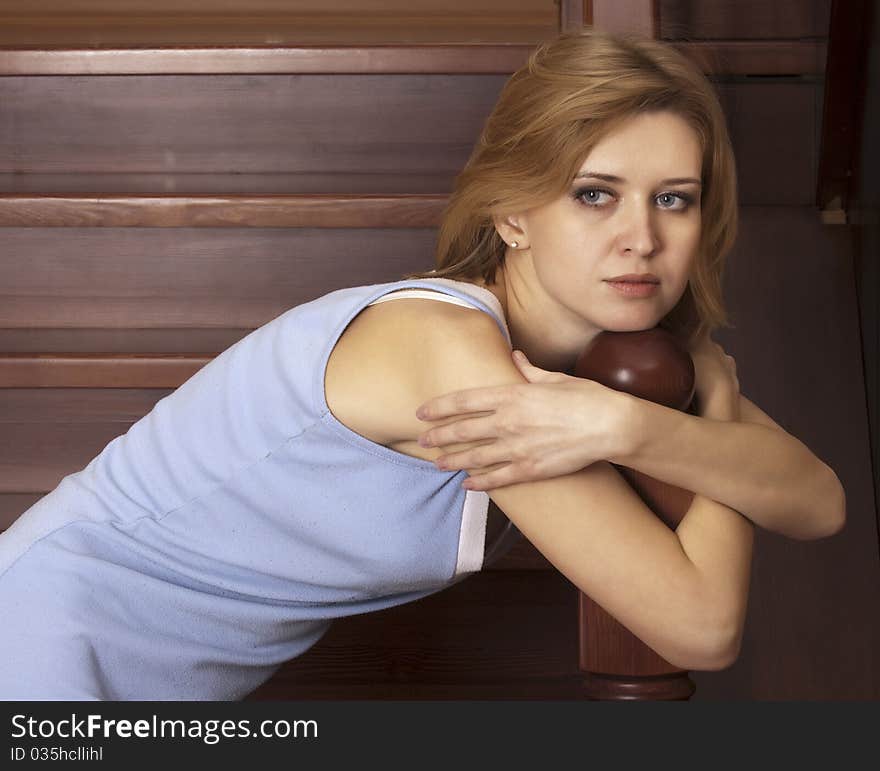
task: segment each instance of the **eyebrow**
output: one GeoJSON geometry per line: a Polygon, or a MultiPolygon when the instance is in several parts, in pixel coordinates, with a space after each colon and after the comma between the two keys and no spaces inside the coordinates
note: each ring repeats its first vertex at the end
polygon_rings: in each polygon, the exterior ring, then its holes
{"type": "MultiPolygon", "coordinates": [[[[612,175],[599,173],[588,171],[577,173],[575,179],[586,178],[594,178],[614,183],[626,183],[625,179],[612,175]]],[[[683,177],[681,178],[670,178],[661,181],[661,184],[677,184],[694,183],[701,186],[701,180],[690,177],[683,177]]]]}

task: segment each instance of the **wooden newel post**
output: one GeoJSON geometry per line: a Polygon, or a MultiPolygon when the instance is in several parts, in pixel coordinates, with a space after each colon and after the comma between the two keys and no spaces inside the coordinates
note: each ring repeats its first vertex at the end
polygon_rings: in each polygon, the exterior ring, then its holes
{"type": "MultiPolygon", "coordinates": [[[[584,674],[584,693],[587,698],[597,700],[687,700],[695,692],[695,686],[687,672],[669,663],[621,624],[588,596],[581,592],[579,606],[579,666],[584,674]]],[[[688,410],[691,406],[695,385],[693,363],[688,353],[671,334],[660,328],[638,332],[601,332],[579,358],[573,374],[675,409],[688,410]]],[[[688,510],[694,496],[693,492],[670,485],[629,468],[614,464],[616,468],[650,509],[668,526],[674,529],[688,510]]]]}

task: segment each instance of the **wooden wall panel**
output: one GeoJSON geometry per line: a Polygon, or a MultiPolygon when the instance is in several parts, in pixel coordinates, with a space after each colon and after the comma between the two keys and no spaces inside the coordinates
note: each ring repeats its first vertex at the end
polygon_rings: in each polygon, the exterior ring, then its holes
{"type": "Polygon", "coordinates": [[[0,531],[5,530],[25,511],[37,502],[45,494],[41,492],[39,493],[30,493],[0,494],[0,531]]]}
{"type": "MultiPolygon", "coordinates": [[[[120,192],[133,181],[135,192],[178,195],[190,192],[222,192],[357,193],[447,193],[466,160],[505,80],[491,75],[355,76],[141,76],[0,78],[0,102],[16,105],[16,118],[0,127],[0,191],[89,192],[120,192]],[[65,120],[59,125],[56,116],[59,101],[64,105],[65,120]],[[355,122],[346,118],[348,109],[359,115],[355,122]]],[[[715,84],[726,113],[742,178],[740,197],[742,204],[811,204],[816,150],[814,133],[801,128],[817,121],[818,83],[781,78],[773,82],[715,84]],[[761,174],[761,187],[752,181],[761,174]]]]}
{"type": "Polygon", "coordinates": [[[209,172],[358,174],[369,173],[456,173],[466,160],[484,120],[505,79],[499,76],[296,76],[191,76],[11,77],[0,78],[0,103],[15,106],[14,120],[3,122],[0,171],[19,173],[176,173],[209,172]]]}
{"type": "MultiPolygon", "coordinates": [[[[256,328],[294,306],[338,288],[397,280],[404,273],[432,267],[435,233],[431,230],[215,229],[6,229],[5,233],[4,303],[0,306],[0,328],[75,328],[133,329],[180,328],[256,328]]],[[[196,340],[186,350],[199,351],[196,340]]],[[[164,346],[165,336],[156,340],[164,346]]],[[[177,350],[185,343],[178,339],[177,350]]]]}
{"type": "Polygon", "coordinates": [[[158,400],[172,391],[151,389],[3,389],[0,393],[0,493],[45,493],[55,488],[64,476],[82,469],[114,438],[125,433],[131,425],[149,412],[158,400]]]}
{"type": "Polygon", "coordinates": [[[719,331],[714,337],[736,360],[741,391],[836,471],[847,494],[847,526],[838,536],[814,542],[798,542],[756,529],[751,596],[741,657],[731,668],[719,673],[694,673],[698,699],[880,699],[880,672],[877,665],[880,648],[880,585],[875,578],[880,575],[863,373],[861,365],[858,310],[852,298],[854,284],[850,230],[823,225],[808,207],[748,207],[744,209],[742,233],[729,263],[724,287],[734,329],[719,331]]]}
{"type": "MultiPolygon", "coordinates": [[[[736,328],[716,336],[737,361],[742,390],[837,471],[847,491],[849,526],[833,539],[801,544],[758,531],[744,649],[738,661],[724,672],[694,673],[696,700],[880,698],[876,535],[860,367],[847,232],[819,225],[813,206],[821,80],[797,76],[716,83],[731,129],[739,171],[742,232],[728,269],[727,291],[736,328]]],[[[463,164],[507,75],[219,75],[0,77],[0,103],[10,107],[0,125],[0,191],[62,192],[445,193],[463,164]]],[[[434,232],[429,229],[126,229],[5,228],[4,303],[0,307],[0,351],[218,352],[285,309],[340,287],[390,280],[430,263],[434,232]]],[[[286,666],[251,698],[578,698],[576,589],[523,541],[490,570],[418,603],[338,621],[319,645],[286,666]]],[[[546,0],[442,4],[442,17],[425,24],[429,11],[370,0],[398,15],[364,24],[374,6],[355,1],[308,25],[293,16],[248,24],[234,17],[245,1],[180,0],[177,11],[195,14],[208,5],[227,14],[208,23],[194,16],[134,27],[121,17],[136,9],[163,12],[165,1],[122,3],[105,0],[46,0],[28,4],[26,13],[99,11],[116,15],[96,29],[72,17],[55,25],[0,24],[0,45],[75,41],[79,44],[203,42],[266,45],[327,43],[531,41],[552,36],[559,8],[546,0]]],[[[0,396],[0,528],[7,526],[59,478],[83,464],[161,398],[168,389],[7,389],[0,396]]],[[[713,0],[690,2],[661,1],[660,34],[666,39],[786,43],[826,39],[831,0],[713,0]]],[[[254,0],[248,12],[291,10],[283,0],[254,0]]],[[[24,8],[12,0],[0,0],[0,17],[24,8]]]]}
{"type": "Polygon", "coordinates": [[[255,16],[300,14],[326,16],[330,15],[365,14],[394,17],[417,11],[426,15],[445,16],[480,16],[492,14],[534,14],[545,13],[548,6],[554,4],[545,0],[418,0],[417,4],[410,0],[335,0],[330,7],[325,0],[26,0],[0,0],[0,16],[46,16],[52,18],[102,16],[112,15],[136,17],[153,16],[199,16],[204,19],[213,16],[255,16]]]}
{"type": "Polygon", "coordinates": [[[519,699],[579,699],[576,639],[577,589],[556,570],[491,572],[474,575],[454,586],[416,602],[383,611],[338,620],[313,648],[284,666],[274,677],[251,695],[251,699],[519,699]]]}
{"type": "Polygon", "coordinates": [[[809,38],[828,38],[831,0],[762,0],[659,0],[660,38],[668,40],[767,40],[778,41],[809,38]]]}
{"type": "MultiPolygon", "coordinates": [[[[431,17],[410,16],[377,26],[359,18],[342,20],[332,17],[317,21],[294,18],[249,20],[238,17],[226,20],[212,19],[209,23],[200,18],[164,20],[153,23],[142,20],[134,27],[128,19],[116,17],[102,21],[95,27],[55,23],[47,25],[40,19],[28,18],[20,27],[0,17],[0,46],[11,49],[62,51],[67,49],[81,51],[96,47],[109,50],[142,48],[145,39],[158,49],[221,48],[218,59],[236,62],[231,71],[240,71],[241,65],[238,56],[226,57],[222,52],[238,48],[270,50],[285,47],[429,46],[486,44],[531,46],[557,33],[557,20],[507,19],[500,23],[494,16],[481,20],[462,18],[439,24],[431,17]]],[[[155,71],[156,63],[152,61],[147,71],[155,71]]],[[[46,60],[43,55],[26,60],[46,60]]],[[[71,60],[83,64],[80,56],[71,60]]],[[[189,56],[185,54],[178,59],[189,60],[189,56]]]]}
{"type": "Polygon", "coordinates": [[[817,157],[817,136],[813,128],[821,118],[820,85],[810,80],[780,78],[771,82],[757,83],[725,83],[716,85],[726,117],[736,158],[740,205],[745,206],[813,206],[817,157]]]}
{"type": "MultiPolygon", "coordinates": [[[[839,536],[814,543],[795,542],[757,530],[752,589],[743,653],[732,668],[720,673],[694,673],[696,700],[792,698],[877,698],[880,694],[875,661],[880,642],[876,609],[880,603],[875,582],[864,579],[878,570],[862,373],[859,369],[857,309],[845,300],[853,281],[848,230],[824,226],[804,207],[744,207],[741,236],[728,264],[726,292],[735,329],[718,332],[717,339],[736,358],[742,391],[839,473],[847,493],[849,525],[839,536]]],[[[128,429],[124,423],[146,413],[160,393],[6,390],[0,420],[8,446],[0,447],[5,467],[26,481],[35,468],[61,475],[85,463],[102,442],[128,429]],[[75,460],[66,455],[79,446],[75,460]]],[[[355,655],[355,669],[363,668],[363,685],[352,687],[365,698],[381,698],[382,693],[471,696],[508,693],[516,690],[512,682],[461,691],[449,684],[383,679],[378,659],[363,653],[355,655]]],[[[384,622],[362,619],[327,651],[318,646],[309,659],[289,665],[321,668],[356,640],[371,650],[371,635],[390,634],[384,622]]],[[[298,676],[286,669],[265,693],[299,693],[298,676]]],[[[430,663],[438,652],[419,651],[418,646],[409,653],[428,672],[454,665],[430,663]]],[[[433,609],[410,609],[413,628],[434,628],[433,609]]],[[[329,698],[338,693],[331,685],[311,682],[304,698],[329,698]]],[[[573,682],[555,685],[561,698],[576,697],[573,682]]],[[[550,651],[560,628],[547,627],[550,651]]],[[[531,545],[524,546],[525,563],[534,565],[531,545]]],[[[3,488],[10,495],[33,489],[25,486],[3,488]]],[[[48,490],[53,481],[47,478],[40,487],[48,490]]]]}
{"type": "Polygon", "coordinates": [[[184,46],[238,46],[423,44],[493,42],[533,43],[557,33],[559,26],[559,6],[552,0],[479,0],[475,2],[426,0],[414,3],[403,0],[349,0],[330,4],[316,0],[237,0],[222,2],[215,0],[99,2],[92,0],[29,2],[6,0],[0,4],[0,45],[12,48],[100,48],[184,46]]]}

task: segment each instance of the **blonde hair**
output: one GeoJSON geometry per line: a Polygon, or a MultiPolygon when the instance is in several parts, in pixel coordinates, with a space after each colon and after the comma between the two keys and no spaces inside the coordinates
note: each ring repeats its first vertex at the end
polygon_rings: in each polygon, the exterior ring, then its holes
{"type": "Polygon", "coordinates": [[[495,229],[493,219],[546,204],[565,194],[587,156],[600,140],[634,115],[648,111],[672,111],[686,120],[700,138],[702,149],[701,235],[687,287],[678,303],[659,324],[688,344],[717,326],[729,326],[724,306],[721,284],[725,258],[736,238],[738,218],[735,162],[722,108],[713,87],[697,65],[665,42],[633,36],[612,35],[587,28],[539,44],[526,63],[507,80],[464,169],[458,174],[438,231],[434,271],[405,274],[405,278],[481,279],[493,284],[498,264],[503,264],[506,245],[495,229]]]}

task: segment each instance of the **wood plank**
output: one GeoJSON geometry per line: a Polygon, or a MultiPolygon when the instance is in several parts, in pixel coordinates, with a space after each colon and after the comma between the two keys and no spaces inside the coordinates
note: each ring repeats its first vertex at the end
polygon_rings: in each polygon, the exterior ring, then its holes
{"type": "Polygon", "coordinates": [[[412,603],[373,613],[338,619],[316,645],[283,667],[270,681],[252,694],[252,698],[314,698],[343,697],[352,688],[370,698],[392,698],[411,693],[415,698],[438,694],[513,694],[521,688],[531,696],[564,692],[575,697],[578,678],[576,643],[577,590],[564,576],[555,571],[500,571],[480,573],[442,591],[412,603]]]}
{"type": "MultiPolygon", "coordinates": [[[[495,29],[552,28],[558,12],[574,17],[573,10],[565,7],[577,5],[581,23],[592,24],[591,5],[608,5],[607,0],[563,0],[558,11],[548,0],[446,0],[420,0],[417,13],[408,0],[348,0],[334,3],[332,13],[320,0],[238,0],[218,6],[215,0],[163,0],[159,2],[128,0],[125,5],[98,0],[33,0],[24,6],[20,0],[0,1],[0,20],[6,26],[31,27],[36,42],[46,43],[56,39],[67,29],[67,35],[76,35],[76,29],[89,29],[89,47],[126,32],[137,40],[138,28],[156,31],[164,26],[172,35],[172,26],[190,28],[177,31],[180,37],[212,34],[206,31],[212,29],[216,45],[231,34],[266,40],[288,34],[296,42],[304,43],[303,36],[348,39],[363,42],[365,36],[381,34],[388,40],[406,35],[430,35],[432,28],[457,27],[475,34],[491,35],[495,29]]],[[[820,38],[827,35],[831,0],[701,0],[660,0],[655,3],[660,21],[659,37],[666,39],[795,39],[820,38]]]]}
{"type": "Polygon", "coordinates": [[[93,353],[61,354],[39,353],[4,353],[0,354],[0,388],[176,388],[211,361],[211,357],[180,354],[120,354],[108,355],[93,353]]]}
{"type": "Polygon", "coordinates": [[[63,231],[45,228],[8,228],[3,231],[4,247],[3,301],[0,305],[0,327],[21,343],[16,352],[63,352],[49,343],[69,343],[73,351],[107,352],[105,348],[86,348],[86,340],[109,341],[115,353],[140,352],[214,353],[217,349],[205,331],[216,330],[226,338],[231,330],[255,329],[296,306],[347,286],[364,286],[398,280],[405,274],[434,267],[435,229],[421,229],[197,228],[74,228],[63,231]],[[65,329],[82,334],[82,340],[59,334],[65,329]],[[174,334],[178,337],[169,350],[160,346],[174,334]],[[128,348],[126,338],[136,342],[128,348]]]}
{"type": "MultiPolygon", "coordinates": [[[[121,75],[256,74],[510,74],[525,63],[535,45],[497,45],[474,43],[466,45],[381,46],[257,48],[238,47],[173,49],[105,49],[23,50],[8,48],[0,50],[0,75],[121,75]]],[[[720,76],[756,74],[796,75],[803,74],[819,75],[824,72],[827,45],[823,39],[793,41],[705,41],[675,42],[671,44],[697,62],[706,74],[720,76]]]]}
{"type": "Polygon", "coordinates": [[[442,162],[438,159],[438,168],[407,172],[359,170],[355,173],[336,171],[246,173],[242,172],[199,172],[151,171],[137,172],[115,171],[20,172],[0,171],[0,194],[16,193],[82,195],[88,193],[106,195],[155,195],[184,196],[189,194],[223,196],[231,194],[253,196],[268,194],[318,194],[381,195],[422,194],[447,195],[453,189],[455,170],[439,168],[442,162]]]}
{"type": "MultiPolygon", "coordinates": [[[[81,143],[95,174],[76,169],[69,173],[4,173],[0,183],[18,190],[0,193],[0,225],[7,227],[316,228],[436,228],[453,184],[454,172],[441,173],[442,166],[464,163],[469,145],[463,140],[466,126],[478,134],[478,119],[488,107],[495,83],[471,84],[470,116],[455,128],[462,141],[444,142],[427,123],[435,113],[416,109],[409,118],[414,138],[407,144],[422,151],[423,175],[414,170],[395,173],[376,171],[377,164],[415,166],[416,160],[408,146],[395,161],[395,143],[379,141],[384,125],[377,115],[371,125],[366,119],[358,136],[334,127],[319,150],[304,140],[281,149],[282,137],[253,136],[253,151],[232,146],[232,137],[215,136],[210,147],[199,147],[192,133],[206,127],[199,119],[174,118],[158,143],[180,165],[192,169],[216,163],[218,156],[244,170],[265,168],[277,140],[281,167],[306,166],[325,156],[336,166],[329,173],[293,172],[235,174],[162,173],[146,171],[162,164],[157,150],[147,148],[134,136],[131,146],[113,146],[100,139],[106,133],[124,134],[124,128],[144,117],[142,131],[152,130],[149,116],[143,114],[153,97],[121,107],[117,125],[90,131],[88,123],[97,103],[109,94],[84,94],[68,116],[66,132],[60,137],[48,115],[41,116],[37,91],[27,96],[35,109],[6,141],[6,151],[0,150],[0,168],[31,167],[40,171],[75,161],[71,155],[54,157],[65,142],[81,143]],[[227,189],[224,194],[175,192],[181,188],[215,190],[224,184],[277,191],[256,194],[227,189]],[[121,187],[130,179],[142,188],[138,194],[107,193],[100,186],[121,187]],[[41,184],[80,191],[32,193],[41,184]],[[389,189],[426,191],[366,194],[371,186],[389,189]],[[356,173],[343,173],[340,158],[355,164],[356,173]],[[113,164],[124,164],[116,174],[105,171],[113,164]],[[368,152],[383,145],[381,157],[368,152]],[[284,187],[307,192],[283,193],[284,187]]],[[[797,81],[754,84],[719,83],[716,87],[726,115],[738,162],[740,202],[745,205],[771,204],[814,205],[816,136],[796,129],[804,122],[817,122],[817,82],[797,81]]],[[[237,112],[225,116],[230,125],[241,125],[240,133],[252,132],[253,119],[237,112]]],[[[204,112],[207,116],[219,109],[204,93],[223,90],[220,83],[201,87],[204,112]]],[[[333,121],[332,110],[322,117],[317,107],[306,131],[316,134],[322,121],[333,121]]],[[[260,86],[292,99],[285,84],[268,82],[260,86]]],[[[283,126],[285,113],[264,119],[283,126]]],[[[195,87],[189,78],[180,88],[195,87]]],[[[405,141],[399,124],[393,130],[405,141]]],[[[152,80],[147,88],[159,88],[152,80]]]]}
{"type": "Polygon", "coordinates": [[[660,37],[669,40],[748,40],[761,39],[777,41],[807,39],[822,39],[827,37],[832,0],[741,0],[657,0],[660,20],[660,37]]]}
{"type": "Polygon", "coordinates": [[[697,692],[710,699],[796,700],[873,699],[880,697],[880,681],[877,677],[880,648],[880,582],[869,443],[850,232],[821,225],[810,207],[756,207],[745,212],[744,227],[725,269],[725,295],[734,329],[719,330],[713,338],[736,360],[738,379],[743,393],[836,471],[846,491],[848,520],[845,529],[833,538],[799,543],[756,528],[751,594],[740,661],[722,672],[694,673],[697,692]]]}
{"type": "MultiPolygon", "coordinates": [[[[386,75],[204,75],[69,77],[0,77],[0,104],[15,104],[16,120],[0,123],[0,171],[10,174],[186,174],[233,175],[238,174],[312,178],[322,175],[340,183],[331,193],[353,194],[376,176],[447,178],[446,194],[454,177],[466,161],[506,79],[498,75],[386,75]]],[[[417,193],[414,187],[391,191],[395,193],[417,193]]],[[[298,192],[320,193],[303,185],[298,192]]],[[[75,192],[106,192],[93,187],[75,192]]],[[[178,190],[158,189],[154,193],[174,193],[178,190]]],[[[240,193],[235,187],[222,193],[240,193]]]]}
{"type": "Polygon", "coordinates": [[[175,353],[200,354],[225,350],[249,333],[253,329],[231,328],[168,327],[134,329],[125,327],[113,328],[59,328],[26,326],[22,325],[17,327],[0,327],[0,351],[7,353],[31,354],[35,352],[82,353],[128,354],[133,353],[160,354],[175,353]]]}
{"type": "Polygon", "coordinates": [[[654,39],[658,37],[659,31],[659,4],[654,0],[591,0],[591,25],[599,30],[622,35],[630,34],[654,39]]]}
{"type": "Polygon", "coordinates": [[[346,196],[337,194],[301,195],[267,194],[256,196],[234,195],[218,196],[112,195],[8,194],[0,194],[0,227],[169,227],[342,228],[420,228],[438,226],[448,196],[427,194],[346,196]]]}
{"type": "Polygon", "coordinates": [[[72,49],[225,48],[374,45],[504,43],[531,44],[556,34],[559,28],[559,8],[550,0],[518,0],[505,5],[498,0],[478,0],[463,8],[464,3],[412,3],[391,2],[374,8],[358,4],[347,8],[334,3],[330,12],[327,6],[315,8],[301,1],[261,13],[247,6],[214,8],[210,12],[156,7],[142,12],[121,3],[98,12],[76,11],[66,6],[51,12],[28,7],[25,13],[0,11],[0,47],[39,49],[72,49]]]}
{"type": "Polygon", "coordinates": [[[559,28],[560,32],[566,32],[577,31],[587,24],[585,13],[588,0],[559,0],[559,28]]]}
{"type": "Polygon", "coordinates": [[[55,50],[21,50],[6,48],[0,51],[0,75],[125,75],[142,74],[163,75],[186,74],[390,74],[427,73],[475,74],[511,73],[524,64],[534,45],[507,44],[497,45],[475,43],[466,45],[451,44],[379,46],[353,45],[345,47],[281,47],[169,48],[96,49],[78,48],[55,50]]]}
{"type": "Polygon", "coordinates": [[[46,493],[0,493],[0,532],[6,529],[23,513],[40,499],[46,493]]]}
{"type": "Polygon", "coordinates": [[[835,4],[833,11],[828,70],[825,86],[816,192],[816,205],[822,209],[826,222],[846,223],[846,214],[851,207],[856,190],[859,158],[862,142],[863,119],[867,86],[867,69],[871,42],[870,33],[871,4],[865,0],[835,4]]]}
{"type": "MultiPolygon", "coordinates": [[[[366,187],[374,182],[389,186],[398,179],[402,187],[393,194],[449,194],[456,174],[464,167],[505,82],[497,75],[363,76],[173,76],[0,78],[0,104],[16,104],[16,120],[0,124],[0,170],[8,181],[39,174],[52,179],[67,173],[81,189],[68,192],[104,196],[99,182],[113,175],[137,175],[157,185],[143,194],[183,199],[189,191],[174,184],[190,185],[203,173],[208,188],[220,178],[235,184],[236,174],[247,175],[244,190],[233,187],[220,194],[246,194],[266,178],[261,194],[363,195],[382,192],[366,187]],[[443,188],[426,189],[429,180],[443,188]],[[358,115],[357,122],[348,118],[349,110],[358,115]],[[425,174],[424,183],[409,182],[425,174]]],[[[813,133],[800,131],[803,121],[814,121],[819,82],[815,80],[714,84],[733,132],[743,139],[733,147],[744,159],[756,152],[750,137],[768,138],[791,150],[771,157],[776,187],[785,184],[789,156],[814,147],[813,133]],[[760,109],[759,121],[750,111],[760,109]]],[[[811,176],[804,193],[800,177],[785,201],[813,203],[811,176]]],[[[811,167],[816,160],[807,156],[790,165],[811,167]]],[[[751,203],[756,190],[746,186],[743,201],[751,203]]]]}
{"type": "MultiPolygon", "coordinates": [[[[156,17],[193,16],[208,18],[231,16],[241,18],[289,16],[293,12],[310,18],[316,16],[344,17],[350,14],[364,14],[395,17],[401,14],[412,13],[414,9],[412,0],[334,0],[331,13],[325,0],[206,0],[69,0],[28,0],[25,4],[18,0],[0,0],[0,15],[9,17],[28,16],[54,18],[69,16],[77,18],[112,14],[133,19],[156,17]]],[[[514,15],[547,11],[549,3],[545,0],[418,0],[418,12],[427,15],[466,16],[476,14],[492,14],[508,12],[514,15]]]]}
{"type": "Polygon", "coordinates": [[[726,41],[695,41],[674,45],[698,64],[706,75],[717,76],[791,76],[800,75],[819,76],[824,73],[827,48],[827,43],[823,40],[785,41],[726,41]]]}

